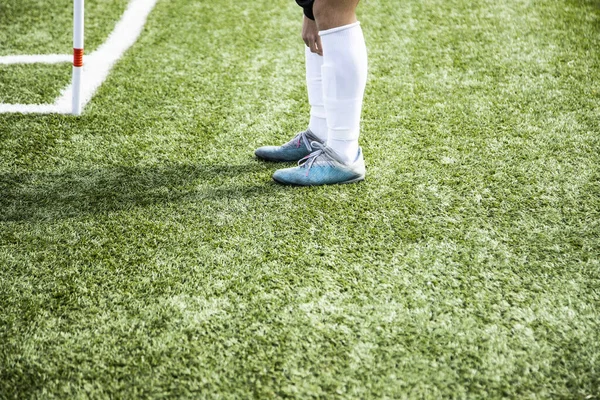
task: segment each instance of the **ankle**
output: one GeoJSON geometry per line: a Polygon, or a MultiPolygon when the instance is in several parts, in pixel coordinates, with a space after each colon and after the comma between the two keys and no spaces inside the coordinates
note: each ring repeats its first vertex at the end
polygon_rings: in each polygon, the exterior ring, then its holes
{"type": "Polygon", "coordinates": [[[327,145],[334,150],[343,161],[347,164],[352,164],[356,159],[358,155],[359,151],[359,147],[358,140],[345,140],[327,139],[327,145]]]}

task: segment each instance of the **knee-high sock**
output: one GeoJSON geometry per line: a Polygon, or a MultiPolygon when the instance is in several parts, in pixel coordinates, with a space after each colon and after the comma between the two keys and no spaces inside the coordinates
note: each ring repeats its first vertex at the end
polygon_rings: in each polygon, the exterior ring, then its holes
{"type": "Polygon", "coordinates": [[[358,141],[360,130],[360,119],[363,99],[367,78],[367,52],[361,25],[357,22],[352,24],[343,26],[319,32],[323,47],[323,61],[322,72],[324,101],[328,130],[327,145],[331,147],[347,161],[351,162],[355,160],[358,153],[358,141]]]}
{"type": "Polygon", "coordinates": [[[305,48],[306,79],[309,103],[311,107],[310,114],[309,128],[317,137],[326,142],[328,130],[326,119],[325,107],[323,101],[322,71],[321,70],[323,63],[323,57],[310,51],[310,48],[306,47],[305,48]]]}

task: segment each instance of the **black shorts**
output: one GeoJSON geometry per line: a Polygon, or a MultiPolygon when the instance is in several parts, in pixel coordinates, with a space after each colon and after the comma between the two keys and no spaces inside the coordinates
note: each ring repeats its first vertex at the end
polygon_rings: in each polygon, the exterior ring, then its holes
{"type": "Polygon", "coordinates": [[[309,19],[314,20],[313,8],[314,0],[296,0],[297,4],[303,8],[304,10],[304,15],[309,18],[309,19]]]}

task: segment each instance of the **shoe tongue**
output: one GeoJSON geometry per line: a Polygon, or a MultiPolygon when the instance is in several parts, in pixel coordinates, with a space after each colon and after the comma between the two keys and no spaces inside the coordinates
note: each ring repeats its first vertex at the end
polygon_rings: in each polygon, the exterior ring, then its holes
{"type": "Polygon", "coordinates": [[[318,142],[316,142],[312,141],[311,146],[315,149],[320,150],[324,153],[318,156],[317,160],[323,157],[327,158],[332,159],[342,164],[344,164],[344,162],[342,158],[330,147],[318,142]]]}
{"type": "Polygon", "coordinates": [[[329,157],[342,164],[345,164],[345,160],[334,150],[331,147],[327,146],[323,149],[323,150],[329,157]]]}
{"type": "Polygon", "coordinates": [[[324,150],[326,146],[323,144],[317,141],[311,141],[311,146],[313,149],[320,150],[324,150]]]}
{"type": "Polygon", "coordinates": [[[309,129],[308,128],[305,132],[305,134],[310,143],[314,142],[312,141],[316,141],[320,142],[319,138],[309,129]]]}

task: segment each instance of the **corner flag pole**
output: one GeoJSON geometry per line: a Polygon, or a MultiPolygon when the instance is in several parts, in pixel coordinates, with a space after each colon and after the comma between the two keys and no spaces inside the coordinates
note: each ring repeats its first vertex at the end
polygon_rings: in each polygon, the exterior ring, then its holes
{"type": "Polygon", "coordinates": [[[73,41],[73,63],[72,86],[72,114],[77,116],[81,114],[81,90],[83,66],[84,40],[84,0],[74,0],[74,18],[73,41]]]}

